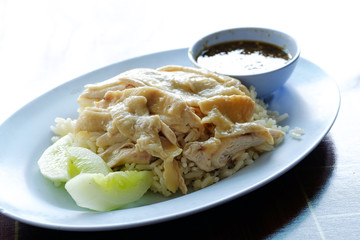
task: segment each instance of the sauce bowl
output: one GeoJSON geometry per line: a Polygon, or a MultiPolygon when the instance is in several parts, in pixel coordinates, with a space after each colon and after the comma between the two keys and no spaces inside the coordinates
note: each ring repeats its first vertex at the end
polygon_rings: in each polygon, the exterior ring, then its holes
{"type": "MultiPolygon", "coordinates": [[[[236,28],[219,31],[208,35],[195,42],[189,49],[188,56],[193,65],[200,68],[205,68],[211,71],[239,79],[246,87],[254,86],[259,98],[263,98],[269,95],[283,86],[291,75],[295,67],[300,55],[300,48],[296,40],[288,34],[276,30],[265,28],[246,27],[248,28],[236,28]],[[215,45],[234,41],[251,41],[262,42],[274,45],[281,48],[284,51],[290,55],[290,58],[285,64],[273,69],[261,72],[233,74],[229,74],[225,72],[220,72],[200,64],[196,59],[207,49],[215,45]]],[[[236,64],[234,64],[234,68],[237,68],[236,64]]]]}

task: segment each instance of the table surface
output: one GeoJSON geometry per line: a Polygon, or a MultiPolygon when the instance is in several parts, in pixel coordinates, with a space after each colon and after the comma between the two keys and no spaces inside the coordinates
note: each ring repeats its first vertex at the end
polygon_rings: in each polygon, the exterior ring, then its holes
{"type": "Polygon", "coordinates": [[[301,44],[303,57],[315,63],[337,81],[342,97],[339,115],[331,130],[320,143],[303,161],[283,175],[270,183],[248,194],[216,207],[188,216],[166,222],[146,226],[115,231],[90,233],[58,231],[31,226],[14,220],[0,214],[0,239],[37,239],[51,236],[51,239],[103,239],[117,235],[123,239],[152,236],[166,237],[165,231],[174,237],[196,239],[322,239],[360,239],[360,199],[360,148],[356,146],[360,141],[360,128],[358,123],[360,95],[360,68],[358,58],[360,54],[360,39],[358,6],[356,1],[315,1],[305,0],[294,3],[287,1],[188,1],[143,1],[139,0],[127,1],[35,1],[1,0],[0,5],[0,100],[1,108],[0,123],[28,102],[56,86],[83,74],[122,60],[150,53],[187,47],[197,39],[209,33],[226,28],[253,26],[273,28],[284,31],[296,37],[301,44]]]}

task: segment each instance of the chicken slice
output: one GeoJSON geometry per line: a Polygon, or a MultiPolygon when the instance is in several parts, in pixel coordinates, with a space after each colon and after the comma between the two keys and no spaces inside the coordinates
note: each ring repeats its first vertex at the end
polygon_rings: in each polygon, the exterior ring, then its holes
{"type": "MultiPolygon", "coordinates": [[[[273,135],[278,137],[285,134],[278,130],[271,129],[267,129],[261,126],[255,131],[246,132],[246,128],[242,134],[239,130],[236,134],[225,136],[227,137],[222,138],[217,138],[213,137],[203,142],[194,142],[187,144],[184,148],[183,155],[190,160],[196,163],[197,166],[201,169],[208,172],[226,165],[228,161],[232,159],[238,152],[245,150],[251,147],[255,147],[263,143],[274,144],[273,135]],[[263,132],[258,130],[263,128],[263,132]]],[[[252,129],[249,126],[247,130],[252,129]]]]}
{"type": "Polygon", "coordinates": [[[237,122],[241,123],[249,121],[253,115],[255,103],[251,98],[245,95],[234,95],[230,96],[216,96],[200,101],[199,105],[201,112],[207,115],[211,115],[212,110],[217,109],[222,116],[216,116],[216,118],[226,117],[227,118],[234,123],[237,122]]]}
{"type": "Polygon", "coordinates": [[[164,126],[164,124],[158,115],[149,115],[149,111],[147,107],[147,101],[145,97],[139,96],[132,96],[125,99],[114,106],[113,107],[110,112],[113,118],[113,123],[122,135],[136,143],[140,151],[146,151],[153,156],[165,159],[169,157],[164,151],[161,141],[159,133],[169,137],[169,141],[179,149],[175,151],[177,155],[171,154],[174,157],[181,153],[181,149],[177,147],[177,143],[176,138],[170,128],[164,126]]]}
{"type": "Polygon", "coordinates": [[[117,131],[115,134],[111,134],[109,131],[107,132],[100,136],[96,139],[96,144],[97,146],[105,149],[106,148],[113,145],[118,143],[122,143],[126,141],[128,139],[117,131]]]}
{"type": "Polygon", "coordinates": [[[211,72],[205,69],[201,69],[188,67],[178,66],[168,65],[170,66],[166,66],[158,68],[157,71],[163,72],[167,72],[171,73],[176,76],[177,75],[183,76],[182,82],[191,82],[194,78],[201,79],[207,79],[209,81],[213,82],[210,86],[209,83],[198,85],[202,90],[196,92],[201,93],[207,95],[207,97],[214,96],[219,94],[223,95],[244,94],[249,96],[250,95],[249,91],[246,86],[245,86],[238,80],[229,76],[221,75],[211,72]],[[210,91],[204,91],[205,89],[210,91]],[[217,91],[221,89],[221,92],[217,91]],[[215,93],[217,94],[210,94],[215,93]]]}
{"type": "Polygon", "coordinates": [[[85,85],[85,89],[78,99],[78,103],[79,103],[81,107],[93,106],[96,101],[99,101],[103,99],[105,95],[108,91],[121,91],[128,88],[132,88],[136,87],[145,86],[145,84],[138,80],[124,77],[121,76],[124,74],[119,74],[121,75],[116,76],[105,81],[93,84],[89,84],[85,85]]]}
{"type": "MultiPolygon", "coordinates": [[[[189,139],[189,141],[198,139],[204,133],[204,128],[199,117],[193,112],[191,107],[188,106],[184,100],[173,94],[151,87],[138,87],[140,88],[127,89],[123,91],[110,92],[105,96],[105,100],[110,107],[116,108],[117,103],[125,100],[123,99],[128,99],[136,97],[143,97],[147,102],[141,105],[135,104],[128,108],[132,111],[147,111],[146,114],[151,115],[158,115],[163,122],[171,129],[175,132],[188,134],[190,131],[193,132],[197,131],[197,134],[193,134],[193,138],[189,139]]],[[[145,115],[140,113],[135,113],[138,115],[145,115]]]]}
{"type": "Polygon", "coordinates": [[[141,152],[137,150],[134,144],[128,142],[126,143],[117,143],[113,145],[106,149],[103,153],[99,154],[99,155],[108,165],[111,168],[128,163],[149,164],[151,159],[151,155],[145,151],[141,152]]]}
{"type": "Polygon", "coordinates": [[[107,128],[108,123],[112,120],[112,117],[108,110],[92,107],[87,107],[80,113],[78,118],[76,122],[75,129],[76,132],[80,131],[99,132],[105,132],[107,128]]]}
{"type": "Polygon", "coordinates": [[[125,89],[149,86],[165,91],[174,93],[185,98],[184,100],[188,105],[196,107],[199,100],[220,95],[245,95],[250,96],[248,89],[238,80],[230,77],[216,74],[203,69],[196,69],[187,67],[175,66],[166,66],[158,69],[138,68],[130,70],[108,80],[95,84],[91,84],[85,85],[86,89],[81,95],[78,100],[81,106],[92,106],[95,101],[99,101],[104,97],[106,92],[111,91],[121,91],[125,89]]]}
{"type": "Polygon", "coordinates": [[[187,188],[177,161],[172,157],[171,157],[171,153],[176,152],[177,150],[175,146],[170,143],[167,139],[163,138],[161,138],[164,151],[169,153],[165,154],[170,156],[166,159],[164,159],[164,170],[163,174],[164,180],[166,186],[170,191],[174,193],[176,192],[179,187],[183,194],[187,194],[187,188]]]}

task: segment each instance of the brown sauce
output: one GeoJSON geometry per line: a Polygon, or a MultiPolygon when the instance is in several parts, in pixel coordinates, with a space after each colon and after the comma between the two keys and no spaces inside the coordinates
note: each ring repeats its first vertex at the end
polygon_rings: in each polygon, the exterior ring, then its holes
{"type": "Polygon", "coordinates": [[[198,64],[207,69],[220,73],[232,75],[239,75],[253,73],[259,73],[275,69],[285,64],[292,57],[281,48],[275,45],[258,41],[235,41],[215,45],[203,50],[201,54],[197,58],[198,64]]]}

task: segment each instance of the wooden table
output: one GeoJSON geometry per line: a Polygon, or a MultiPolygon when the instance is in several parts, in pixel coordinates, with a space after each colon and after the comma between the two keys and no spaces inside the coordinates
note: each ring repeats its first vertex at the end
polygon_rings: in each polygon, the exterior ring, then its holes
{"type": "Polygon", "coordinates": [[[355,1],[312,1],[306,0],[297,2],[281,1],[188,1],[102,1],[0,1],[0,103],[1,108],[0,123],[25,104],[45,92],[80,75],[110,64],[133,57],[155,52],[186,47],[202,36],[217,30],[235,27],[256,26],[278,29],[295,36],[301,44],[303,57],[317,64],[336,80],[342,96],[341,108],[337,119],[331,130],[315,149],[302,162],[282,176],[261,188],[227,203],[199,213],[166,222],[135,228],[105,232],[71,232],[50,230],[28,225],[0,215],[0,239],[38,239],[46,237],[53,239],[104,239],[114,237],[125,239],[144,237],[164,238],[169,234],[175,238],[202,239],[360,239],[360,164],[359,159],[360,127],[359,123],[360,111],[360,68],[359,64],[360,38],[358,6],[355,1]]]}

